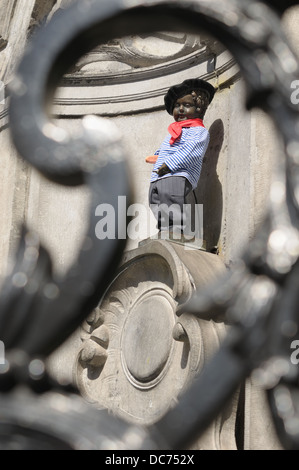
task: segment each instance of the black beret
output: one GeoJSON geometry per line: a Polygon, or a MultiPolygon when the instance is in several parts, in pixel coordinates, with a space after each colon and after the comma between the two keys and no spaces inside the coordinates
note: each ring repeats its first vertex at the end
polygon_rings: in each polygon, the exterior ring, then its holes
{"type": "Polygon", "coordinates": [[[187,79],[180,84],[172,86],[164,97],[165,106],[168,113],[172,115],[174,106],[177,99],[185,95],[190,94],[194,91],[200,89],[204,90],[208,93],[209,97],[209,104],[212,101],[215,93],[215,88],[211,84],[204,80],[200,79],[187,79]]]}

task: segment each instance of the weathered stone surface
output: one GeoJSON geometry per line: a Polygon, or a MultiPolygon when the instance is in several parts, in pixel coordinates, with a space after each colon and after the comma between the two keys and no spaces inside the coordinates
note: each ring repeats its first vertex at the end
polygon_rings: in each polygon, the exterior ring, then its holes
{"type": "MultiPolygon", "coordinates": [[[[127,252],[119,272],[98,307],[82,327],[81,335],[82,343],[75,372],[76,382],[83,396],[97,407],[104,407],[128,421],[145,425],[154,424],[172,406],[217,349],[226,333],[226,328],[224,324],[210,320],[199,320],[192,315],[184,312],[184,304],[190,297],[196,288],[202,287],[213,281],[226,268],[218,256],[198,250],[188,250],[182,245],[166,241],[148,240],[138,248],[127,252]],[[105,362],[96,364],[91,343],[103,327],[109,340],[105,362]]],[[[222,449],[222,428],[218,421],[212,424],[204,437],[194,444],[196,448],[222,449]]],[[[235,448],[234,424],[236,419],[236,407],[234,403],[221,418],[223,424],[230,422],[230,432],[226,431],[224,448],[235,448]]]]}
{"type": "MultiPolygon", "coordinates": [[[[205,123],[211,134],[211,143],[205,158],[201,179],[192,201],[203,204],[204,216],[204,235],[208,249],[217,246],[220,258],[227,266],[234,263],[262,220],[267,206],[269,188],[280,144],[277,133],[269,119],[260,111],[246,112],[243,105],[245,95],[244,84],[239,75],[238,68],[225,49],[217,49],[217,62],[210,61],[210,52],[215,54],[214,44],[204,45],[200,34],[202,48],[189,50],[185,63],[184,55],[176,56],[182,62],[171,64],[164,60],[182,50],[164,42],[163,57],[157,53],[152,65],[141,54],[142,66],[134,70],[137,58],[130,62],[125,57],[125,48],[118,43],[117,50],[124,62],[102,60],[113,50],[98,49],[85,56],[64,79],[55,100],[54,109],[65,119],[58,119],[59,125],[75,133],[81,116],[90,112],[110,116],[123,133],[137,202],[147,207],[148,185],[151,167],[143,160],[160,146],[171,118],[163,110],[163,94],[168,86],[192,75],[207,78],[220,88],[206,116],[205,123]],[[109,87],[105,82],[107,75],[112,78],[109,87]],[[166,78],[160,71],[173,71],[166,78]],[[191,66],[191,60],[197,58],[197,62],[191,66]],[[107,101],[111,97],[111,108],[107,101]]],[[[211,356],[223,333],[213,322],[202,323],[183,313],[178,320],[175,309],[190,296],[190,279],[182,267],[178,272],[173,253],[149,280],[146,276],[148,265],[133,274],[127,286],[120,286],[127,294],[119,294],[105,305],[106,311],[97,310],[93,319],[89,319],[87,337],[93,344],[89,354],[90,362],[100,369],[87,383],[86,366],[80,371],[87,396],[104,397],[101,404],[110,406],[114,396],[114,408],[120,410],[127,392],[131,404],[135,399],[134,420],[145,410],[146,418],[149,422],[164,412],[169,400],[181,393],[193,375],[200,370],[202,348],[205,344],[205,360],[211,356]],[[170,393],[160,407],[153,411],[153,401],[136,398],[128,392],[150,396],[151,391],[144,393],[144,384],[159,382],[152,388],[164,387],[168,390],[165,382],[178,367],[179,359],[188,345],[190,351],[184,367],[174,381],[169,379],[170,393]],[[120,397],[118,375],[107,375],[105,385],[97,389],[92,387],[113,358],[113,352],[121,354],[120,369],[127,387],[120,397]],[[148,308],[149,315],[144,325],[141,319],[143,310],[137,300],[145,301],[149,286],[154,300],[156,310],[160,313],[159,322],[155,323],[155,314],[148,308]],[[142,342],[131,332],[137,322],[143,335],[149,330],[153,331],[152,336],[146,337],[146,351],[142,350],[142,342]],[[142,363],[155,346],[160,334],[161,346],[156,357],[143,370],[142,363]],[[172,273],[166,283],[162,273],[172,273]],[[132,315],[126,318],[124,307],[132,315]],[[204,343],[206,331],[209,341],[204,343]],[[158,382],[166,369],[165,377],[158,382]]],[[[88,196],[83,189],[68,190],[47,182],[18,159],[9,137],[7,108],[9,99],[0,95],[0,130],[1,164],[0,209],[2,216],[0,227],[0,276],[6,274],[9,258],[19,234],[19,224],[24,221],[38,231],[51,253],[56,271],[65,271],[73,258],[84,232],[86,208],[88,196]]],[[[22,54],[31,26],[47,20],[61,8],[65,8],[71,1],[3,0],[0,6],[0,46],[1,52],[0,79],[6,87],[12,78],[15,66],[22,54]]],[[[265,403],[263,392],[252,382],[246,387],[245,406],[245,444],[248,449],[270,449],[279,447],[265,403]]],[[[80,336],[76,334],[51,357],[50,366],[56,378],[71,380],[72,367],[77,364],[74,358],[82,346],[80,336]]],[[[234,419],[213,423],[211,431],[222,429],[221,436],[216,446],[209,432],[200,444],[201,448],[218,447],[231,447],[234,419]]],[[[298,51],[298,6],[287,12],[283,20],[286,32],[293,42],[294,48],[298,51]]],[[[140,241],[153,233],[153,224],[145,218],[141,223],[139,237],[128,240],[128,250],[137,248],[140,241]]],[[[196,262],[192,267],[192,276],[200,281],[201,271],[196,270],[196,262]]],[[[182,260],[188,264],[192,254],[185,251],[182,260]]],[[[233,416],[236,404],[233,403],[229,416],[233,416]]],[[[124,412],[127,417],[131,411],[128,404],[124,412]]],[[[161,39],[154,38],[156,46],[161,39]]]]}

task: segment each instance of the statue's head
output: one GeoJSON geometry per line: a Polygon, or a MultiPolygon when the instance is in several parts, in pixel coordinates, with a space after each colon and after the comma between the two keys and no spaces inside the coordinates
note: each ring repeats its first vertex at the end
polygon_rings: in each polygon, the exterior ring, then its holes
{"type": "Polygon", "coordinates": [[[187,119],[198,118],[204,119],[203,118],[208,107],[214,97],[215,91],[214,87],[206,81],[201,79],[189,79],[177,85],[170,87],[164,98],[165,106],[168,113],[174,116],[175,120],[182,120],[177,118],[179,115],[179,106],[183,106],[184,102],[186,104],[184,113],[180,113],[185,115],[187,119]],[[185,111],[190,107],[189,112],[185,111]]]}

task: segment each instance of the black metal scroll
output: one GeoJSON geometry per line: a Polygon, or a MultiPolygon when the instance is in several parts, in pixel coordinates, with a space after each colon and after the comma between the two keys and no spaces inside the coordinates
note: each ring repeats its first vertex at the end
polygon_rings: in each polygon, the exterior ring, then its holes
{"type": "MultiPolygon", "coordinates": [[[[90,210],[90,226],[78,258],[64,279],[53,279],[49,254],[38,246],[35,235],[24,232],[17,255],[17,262],[13,272],[7,279],[0,298],[0,332],[7,349],[9,368],[0,375],[0,390],[8,390],[21,383],[42,384],[36,373],[32,380],[32,365],[37,357],[45,358],[78,326],[100,299],[117,265],[123,246],[122,240],[95,240],[93,215],[95,207],[99,202],[111,203],[116,209],[118,195],[125,195],[130,203],[130,188],[123,150],[116,131],[107,121],[90,118],[84,121],[79,137],[68,135],[50,121],[48,109],[61,77],[78,58],[93,47],[116,37],[162,30],[195,33],[203,28],[220,40],[237,60],[247,86],[247,108],[259,106],[272,117],[284,141],[285,157],[281,161],[281,169],[272,186],[269,211],[266,220],[235,269],[211,288],[197,294],[189,305],[189,311],[198,316],[208,316],[217,310],[233,325],[227,339],[215,357],[175,408],[145,434],[140,431],[138,448],[166,446],[171,449],[179,449],[191,443],[215,417],[242,381],[257,367],[262,368],[268,378],[269,400],[279,435],[287,448],[299,448],[299,428],[297,411],[298,371],[290,362],[290,343],[297,335],[299,323],[297,314],[299,241],[298,232],[299,190],[299,120],[298,107],[290,103],[291,85],[299,76],[298,62],[281,29],[279,16],[270,7],[271,3],[279,13],[296,2],[263,2],[236,0],[151,1],[115,0],[104,2],[90,0],[86,2],[79,1],[53,20],[35,36],[18,69],[11,91],[10,122],[13,140],[20,154],[51,180],[67,185],[88,184],[94,198],[90,210]],[[287,396],[289,401],[287,410],[282,406],[287,396]]],[[[104,428],[91,446],[100,448],[98,437],[106,433],[104,428]]],[[[99,418],[93,414],[89,421],[94,423],[99,418]]],[[[3,402],[14,399],[10,393],[3,402]]],[[[101,422],[105,427],[110,420],[101,422]]]]}

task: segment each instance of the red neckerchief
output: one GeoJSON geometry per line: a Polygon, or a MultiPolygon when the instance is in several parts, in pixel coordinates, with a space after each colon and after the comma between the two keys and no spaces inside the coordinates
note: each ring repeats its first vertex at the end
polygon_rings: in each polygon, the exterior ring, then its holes
{"type": "Polygon", "coordinates": [[[182,132],[182,128],[187,127],[204,127],[204,125],[202,119],[197,118],[195,119],[191,119],[172,123],[168,128],[169,133],[171,134],[170,145],[173,145],[176,140],[180,137],[182,132]]]}

